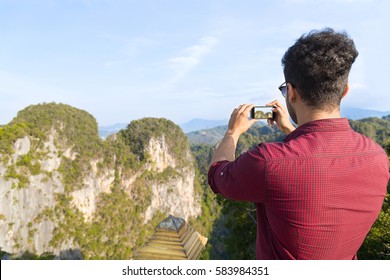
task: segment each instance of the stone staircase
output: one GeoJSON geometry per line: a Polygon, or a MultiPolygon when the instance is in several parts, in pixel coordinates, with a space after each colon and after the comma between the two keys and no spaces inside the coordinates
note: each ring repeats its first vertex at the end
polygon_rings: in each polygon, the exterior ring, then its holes
{"type": "Polygon", "coordinates": [[[198,259],[207,242],[207,238],[202,236],[187,224],[184,219],[178,218],[170,215],[157,226],[153,235],[149,240],[138,252],[135,259],[142,260],[194,260],[198,259]]]}

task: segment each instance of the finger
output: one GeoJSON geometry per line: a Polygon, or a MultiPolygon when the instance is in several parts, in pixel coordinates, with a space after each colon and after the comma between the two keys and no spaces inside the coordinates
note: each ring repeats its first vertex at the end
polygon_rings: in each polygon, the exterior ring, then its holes
{"type": "Polygon", "coordinates": [[[248,115],[250,111],[255,105],[253,104],[245,104],[244,114],[245,113],[248,115]]]}
{"type": "Polygon", "coordinates": [[[245,104],[240,104],[242,105],[239,105],[236,109],[238,112],[241,111],[245,108],[245,104]]]}
{"type": "Polygon", "coordinates": [[[239,108],[238,114],[248,115],[250,110],[252,109],[250,108],[252,108],[256,105],[250,104],[243,104],[242,106],[241,104],[240,110],[239,108]]]}
{"type": "Polygon", "coordinates": [[[284,109],[280,107],[276,107],[271,110],[274,112],[275,116],[275,118],[280,118],[286,114],[287,113],[283,110],[284,109]]]}
{"type": "Polygon", "coordinates": [[[266,104],[266,106],[272,106],[276,105],[276,104],[278,100],[275,100],[271,102],[266,104]]]}
{"type": "Polygon", "coordinates": [[[238,105],[235,109],[234,107],[234,111],[239,111],[244,105],[245,104],[240,104],[242,105],[238,105]]]}
{"type": "Polygon", "coordinates": [[[272,106],[283,107],[282,103],[278,100],[275,100],[267,104],[265,105],[267,106],[272,106]]]}
{"type": "Polygon", "coordinates": [[[270,106],[275,107],[272,109],[274,112],[278,112],[286,115],[287,111],[280,101],[276,100],[274,101],[270,103],[269,102],[270,106]]]}

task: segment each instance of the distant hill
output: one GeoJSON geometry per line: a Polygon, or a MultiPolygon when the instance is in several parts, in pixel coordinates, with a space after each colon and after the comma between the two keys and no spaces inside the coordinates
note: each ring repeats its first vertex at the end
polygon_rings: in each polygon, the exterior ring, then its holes
{"type": "Polygon", "coordinates": [[[208,129],[205,129],[191,132],[186,134],[189,140],[190,144],[193,144],[198,145],[203,143],[207,144],[214,145],[220,141],[223,137],[227,129],[227,125],[223,125],[225,126],[220,126],[208,129]]]}
{"type": "MultiPolygon", "coordinates": [[[[194,119],[190,121],[179,125],[185,134],[186,133],[187,133],[204,129],[209,129],[214,128],[220,126],[227,125],[228,121],[229,120],[212,120],[198,119],[194,119]]],[[[99,126],[99,136],[104,139],[105,138],[112,134],[116,133],[122,129],[126,128],[128,124],[124,123],[117,123],[117,124],[105,126],[99,126]]]]}
{"type": "Polygon", "coordinates": [[[223,126],[228,124],[228,120],[227,119],[223,120],[212,120],[198,119],[194,119],[190,121],[179,125],[185,133],[187,133],[200,130],[214,128],[214,127],[223,126]]]}
{"type": "Polygon", "coordinates": [[[386,116],[381,118],[374,117],[366,118],[358,120],[349,120],[352,129],[372,139],[382,146],[384,147],[390,143],[390,116],[386,116]]]}
{"type": "MultiPolygon", "coordinates": [[[[215,128],[220,127],[227,126],[229,120],[210,120],[197,118],[185,123],[179,124],[184,133],[190,136],[190,141],[194,140],[197,144],[196,135],[208,135],[203,137],[203,139],[210,139],[211,143],[216,141],[211,139],[215,136],[220,139],[215,133],[220,133],[215,131],[211,132],[206,130],[215,128]],[[199,132],[194,134],[188,134],[193,132],[199,132]]],[[[341,108],[341,112],[342,116],[351,120],[358,120],[371,117],[376,117],[381,118],[387,116],[390,118],[390,111],[380,111],[364,109],[354,108],[341,108]]],[[[99,126],[99,136],[104,139],[110,135],[115,133],[122,129],[126,128],[128,124],[124,123],[118,123],[113,125],[103,126],[99,126]]]]}
{"type": "Polygon", "coordinates": [[[125,127],[129,124],[123,123],[117,123],[117,124],[105,126],[99,126],[99,136],[104,139],[105,138],[112,134],[113,134],[121,130],[122,129],[127,128],[125,127]]]}
{"type": "Polygon", "coordinates": [[[375,117],[382,118],[382,117],[390,115],[390,111],[381,111],[364,109],[356,108],[345,108],[341,107],[341,116],[352,120],[358,120],[371,117],[375,117]]]}
{"type": "MultiPolygon", "coordinates": [[[[196,118],[198,119],[193,119],[188,122],[179,125],[186,134],[191,132],[204,130],[227,125],[228,123],[228,119],[222,120],[214,120],[200,119],[196,118]]],[[[353,120],[357,120],[372,117],[376,117],[381,118],[390,115],[390,111],[382,111],[365,109],[355,108],[345,108],[341,107],[341,113],[343,117],[353,120]]]]}
{"type": "MultiPolygon", "coordinates": [[[[203,129],[196,131],[191,132],[185,134],[188,138],[191,145],[207,144],[214,145],[218,143],[223,137],[226,131],[228,126],[227,125],[223,125],[208,129],[203,129]]],[[[258,122],[250,129],[257,130],[260,128],[266,127],[266,124],[263,122],[258,122]]]]}
{"type": "MultiPolygon", "coordinates": [[[[390,128],[390,115],[380,117],[370,117],[357,120],[349,119],[352,129],[369,137],[384,147],[389,136],[390,128]]],[[[222,139],[227,129],[227,125],[191,132],[186,134],[191,145],[198,145],[202,144],[215,145],[222,139]]],[[[265,123],[259,122],[248,131],[248,133],[253,135],[256,142],[260,142],[259,137],[263,136],[272,137],[265,140],[272,141],[273,136],[277,132],[275,127],[270,128],[266,126],[265,123]]],[[[281,138],[276,140],[280,142],[281,138]]],[[[276,136],[280,138],[280,135],[276,136]]]]}

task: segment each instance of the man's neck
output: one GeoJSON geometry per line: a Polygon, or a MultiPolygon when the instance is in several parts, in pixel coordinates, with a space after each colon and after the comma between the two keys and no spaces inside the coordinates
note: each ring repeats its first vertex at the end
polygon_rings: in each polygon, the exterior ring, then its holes
{"type": "Polygon", "coordinates": [[[340,109],[339,107],[334,110],[330,112],[318,110],[314,111],[308,109],[300,111],[301,113],[297,115],[298,122],[298,126],[300,126],[306,123],[318,120],[327,119],[337,118],[341,118],[340,109]]]}

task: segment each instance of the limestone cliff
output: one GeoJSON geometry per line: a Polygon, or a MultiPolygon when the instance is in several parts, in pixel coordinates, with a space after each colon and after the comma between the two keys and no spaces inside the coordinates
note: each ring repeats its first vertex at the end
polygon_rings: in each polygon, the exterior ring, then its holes
{"type": "Polygon", "coordinates": [[[85,258],[123,259],[131,257],[133,252],[142,244],[161,217],[170,214],[186,219],[195,218],[201,214],[200,191],[195,188],[195,171],[194,162],[186,137],[176,125],[165,119],[144,119],[130,123],[127,129],[123,130],[104,141],[98,137],[96,120],[86,112],[65,105],[52,103],[31,106],[20,112],[16,118],[9,124],[0,128],[0,249],[12,253],[21,253],[27,251],[38,255],[48,251],[60,256],[62,252],[77,252],[85,258]]]}

